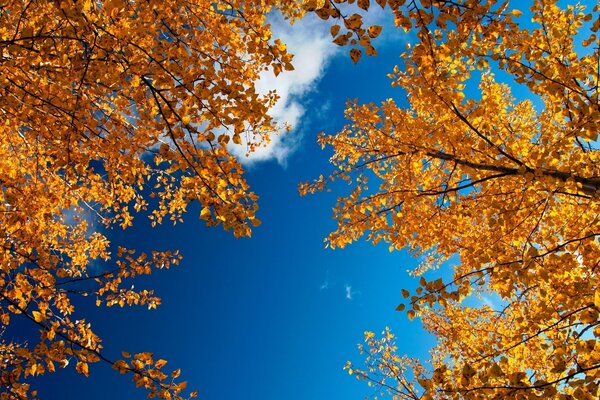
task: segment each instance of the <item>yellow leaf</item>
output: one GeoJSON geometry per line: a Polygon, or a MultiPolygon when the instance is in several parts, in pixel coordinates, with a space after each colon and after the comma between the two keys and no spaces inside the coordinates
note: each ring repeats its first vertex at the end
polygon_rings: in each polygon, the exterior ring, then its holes
{"type": "Polygon", "coordinates": [[[334,37],[338,34],[341,28],[340,25],[336,24],[331,26],[330,31],[331,36],[334,37]]]}
{"type": "Polygon", "coordinates": [[[87,377],[89,377],[89,367],[87,363],[82,361],[78,361],[76,365],[76,371],[81,374],[82,374],[87,377]]]}
{"type": "Polygon", "coordinates": [[[203,207],[200,213],[200,218],[205,220],[209,219],[211,215],[211,211],[209,207],[203,207]]]}
{"type": "Polygon", "coordinates": [[[134,355],[135,358],[144,362],[149,365],[152,361],[153,353],[151,352],[141,352],[134,355]]]}
{"type": "Polygon", "coordinates": [[[375,26],[370,26],[367,30],[369,37],[374,38],[378,37],[380,34],[382,30],[382,26],[381,26],[373,25],[375,26]]]}
{"type": "Polygon", "coordinates": [[[357,4],[359,8],[360,8],[366,11],[367,10],[369,9],[370,5],[370,0],[358,0],[357,4]]]}
{"type": "Polygon", "coordinates": [[[346,28],[351,30],[355,30],[359,29],[362,25],[363,21],[362,20],[362,16],[358,14],[354,14],[344,19],[344,24],[346,28]]]}
{"type": "Polygon", "coordinates": [[[256,218],[252,218],[251,220],[250,218],[250,221],[252,225],[252,226],[257,227],[261,225],[262,223],[262,221],[256,218]]]}
{"type": "Polygon", "coordinates": [[[334,43],[340,46],[344,46],[344,45],[348,44],[349,40],[349,36],[347,35],[340,35],[334,39],[333,42],[334,43]]]}
{"type": "Polygon", "coordinates": [[[124,374],[128,372],[128,368],[129,368],[128,364],[123,360],[118,360],[113,364],[112,368],[118,371],[119,373],[124,374]]]}
{"type": "Polygon", "coordinates": [[[37,311],[33,311],[32,314],[35,321],[39,323],[45,320],[45,315],[37,311]]]}
{"type": "Polygon", "coordinates": [[[370,45],[368,45],[367,47],[366,45],[365,51],[368,56],[377,56],[378,53],[377,52],[375,48],[370,45]]]}
{"type": "Polygon", "coordinates": [[[362,53],[359,49],[355,49],[355,48],[350,50],[350,55],[352,62],[356,64],[358,62],[362,55],[362,53]]]}
{"type": "Polygon", "coordinates": [[[303,4],[302,5],[304,9],[308,11],[312,11],[323,8],[324,5],[326,0],[304,0],[303,4]]]}

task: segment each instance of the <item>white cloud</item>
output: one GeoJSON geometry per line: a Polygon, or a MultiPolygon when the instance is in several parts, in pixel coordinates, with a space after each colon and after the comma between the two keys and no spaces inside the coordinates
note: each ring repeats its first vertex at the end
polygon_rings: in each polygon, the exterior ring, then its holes
{"type": "Polygon", "coordinates": [[[352,300],[354,292],[353,293],[352,288],[351,286],[346,284],[345,287],[345,296],[347,300],[352,300]]]}
{"type": "MultiPolygon", "coordinates": [[[[244,165],[250,165],[260,161],[275,160],[281,165],[285,167],[288,156],[296,150],[302,140],[303,124],[307,119],[305,96],[310,93],[316,91],[318,82],[323,75],[327,65],[336,54],[342,54],[349,60],[347,47],[340,47],[332,43],[332,38],[329,31],[331,25],[341,23],[336,20],[323,21],[314,14],[310,14],[291,25],[278,12],[268,17],[273,33],[273,39],[280,38],[287,46],[288,51],[294,55],[293,63],[295,71],[284,71],[277,77],[270,71],[263,72],[260,79],[256,84],[257,92],[264,94],[275,89],[280,99],[271,110],[270,114],[280,126],[288,124],[293,128],[289,133],[282,128],[277,134],[272,134],[270,142],[247,155],[247,145],[230,145],[229,149],[244,165]]],[[[394,27],[393,13],[387,8],[383,10],[377,5],[373,5],[364,18],[364,26],[381,25],[385,28],[380,37],[374,41],[376,49],[388,44],[396,45],[405,41],[407,37],[402,30],[394,27]]],[[[311,117],[318,118],[330,105],[328,99],[322,99],[322,104],[311,104],[314,108],[310,113],[311,117]]]]}
{"type": "Polygon", "coordinates": [[[482,295],[481,300],[482,303],[487,306],[493,309],[496,309],[496,307],[495,303],[492,298],[488,296],[482,295]]]}
{"type": "Polygon", "coordinates": [[[319,287],[319,291],[323,291],[328,289],[330,287],[329,270],[327,270],[326,273],[326,277],[322,284],[319,287]]]}
{"type": "Polygon", "coordinates": [[[273,33],[273,38],[280,38],[287,46],[288,51],[294,55],[293,63],[295,71],[284,71],[277,77],[270,71],[265,71],[256,85],[258,92],[263,94],[275,89],[280,99],[270,111],[270,115],[282,126],[286,123],[292,125],[292,130],[287,132],[283,129],[277,134],[272,135],[269,143],[265,146],[258,148],[246,158],[246,146],[231,145],[230,150],[245,164],[275,159],[280,164],[285,166],[287,158],[297,147],[300,143],[302,131],[302,119],[305,115],[305,108],[302,102],[304,96],[316,89],[316,84],[323,74],[328,62],[338,50],[337,46],[332,43],[328,25],[314,16],[309,16],[297,22],[292,26],[277,13],[269,17],[273,33]]]}

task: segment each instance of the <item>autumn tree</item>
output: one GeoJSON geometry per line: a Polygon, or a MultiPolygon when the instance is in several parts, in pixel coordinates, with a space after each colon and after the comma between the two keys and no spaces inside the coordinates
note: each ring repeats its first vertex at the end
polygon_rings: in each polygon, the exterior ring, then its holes
{"type": "Polygon", "coordinates": [[[130,228],[137,213],[149,214],[154,226],[166,220],[179,221],[191,201],[200,202],[200,216],[209,225],[221,225],[237,237],[250,235],[251,227],[259,223],[255,216],[257,196],[249,190],[240,164],[228,150],[229,142],[246,145],[249,151],[265,142],[277,126],[267,112],[276,100],[276,93],[258,94],[254,86],[261,72],[271,69],[275,74],[293,68],[284,44],[273,38],[265,16],[276,7],[288,17],[300,16],[302,9],[292,1],[147,0],[65,1],[11,0],[0,5],[0,112],[2,116],[0,142],[0,316],[3,328],[9,328],[17,315],[26,318],[40,334],[38,342],[20,343],[0,342],[0,398],[24,398],[36,395],[25,380],[69,364],[87,377],[89,362],[106,361],[121,373],[131,373],[137,386],[148,388],[150,397],[181,398],[186,382],[178,382],[179,371],[163,371],[166,362],[147,352],[132,355],[124,352],[119,360],[107,357],[89,322],[73,308],[74,296],[91,296],[98,306],[142,305],[153,309],[161,302],[151,290],[133,290],[131,279],[179,263],[180,255],[175,251],[155,251],[147,254],[128,248],[112,246],[106,231],[112,227],[130,228]]]}
{"type": "MultiPolygon", "coordinates": [[[[397,307],[411,319],[417,317],[438,340],[428,363],[397,355],[394,336],[388,329],[380,338],[367,331],[363,347],[366,367],[347,365],[349,372],[399,399],[531,399],[562,398],[591,399],[600,397],[600,272],[600,154],[596,146],[600,127],[598,91],[600,60],[598,32],[600,25],[598,4],[559,6],[556,1],[509,2],[466,0],[376,1],[394,15],[395,26],[413,34],[413,43],[401,56],[403,63],[390,74],[392,85],[399,88],[399,96],[376,105],[351,102],[346,112],[349,124],[336,134],[320,136],[320,144],[333,148],[332,162],[338,171],[299,187],[302,193],[318,191],[340,178],[352,184],[350,193],[340,197],[333,211],[338,228],[327,237],[329,247],[342,247],[363,237],[375,243],[386,242],[392,251],[406,248],[425,261],[413,273],[421,278],[416,293],[401,292],[406,301],[397,307]],[[437,267],[446,278],[427,279],[437,267]]],[[[320,12],[338,23],[332,30],[336,44],[351,46],[352,58],[371,46],[362,15],[377,4],[359,0],[354,15],[349,2],[337,0],[322,7],[340,10],[337,15],[320,12]]]]}

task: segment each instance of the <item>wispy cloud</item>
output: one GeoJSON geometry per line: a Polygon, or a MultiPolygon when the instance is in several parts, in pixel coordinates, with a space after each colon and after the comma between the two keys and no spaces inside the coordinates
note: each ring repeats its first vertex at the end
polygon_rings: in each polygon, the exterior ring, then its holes
{"type": "Polygon", "coordinates": [[[260,147],[246,158],[246,145],[232,146],[231,151],[245,164],[251,164],[259,161],[276,160],[280,164],[285,166],[287,158],[300,144],[302,136],[302,120],[305,116],[305,106],[302,99],[308,94],[316,90],[316,84],[322,76],[329,61],[339,49],[332,43],[328,26],[314,16],[309,16],[297,22],[292,26],[279,15],[275,14],[269,17],[274,38],[280,38],[287,46],[288,51],[294,54],[293,64],[295,71],[284,71],[277,77],[270,71],[265,71],[256,85],[258,92],[263,94],[275,89],[280,99],[271,110],[270,114],[279,125],[290,124],[293,129],[289,132],[282,131],[272,136],[270,141],[266,146],[260,147]]]}
{"type": "Polygon", "coordinates": [[[347,284],[345,286],[345,296],[347,300],[352,300],[353,298],[353,296],[356,292],[353,291],[351,286],[347,284]]]}
{"type": "Polygon", "coordinates": [[[323,291],[328,289],[330,287],[329,270],[327,270],[325,279],[321,285],[319,287],[319,291],[323,291]]]}
{"type": "Polygon", "coordinates": [[[482,294],[481,301],[482,303],[487,306],[493,309],[497,308],[494,302],[490,297],[483,295],[482,294]]]}

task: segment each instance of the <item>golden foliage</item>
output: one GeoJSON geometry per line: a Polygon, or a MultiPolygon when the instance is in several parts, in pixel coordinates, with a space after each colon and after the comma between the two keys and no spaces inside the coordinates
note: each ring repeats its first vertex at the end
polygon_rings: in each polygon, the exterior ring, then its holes
{"type": "MultiPolygon", "coordinates": [[[[344,46],[348,45],[352,46],[349,53],[351,59],[355,64],[361,59],[363,47],[367,55],[372,56],[378,55],[375,49],[371,44],[371,39],[376,38],[382,30],[382,26],[365,26],[361,12],[355,12],[351,14],[345,9],[341,7],[346,1],[337,1],[323,1],[310,1],[306,2],[304,10],[313,12],[319,17],[324,20],[334,19],[340,22],[331,26],[330,31],[334,43],[340,46],[344,46]]],[[[360,11],[367,11],[371,5],[369,0],[357,0],[356,5],[360,11]]],[[[385,1],[379,0],[377,2],[382,8],[385,7],[385,1]]],[[[351,5],[355,1],[347,1],[351,5]]]]}
{"type": "MultiPolygon", "coordinates": [[[[513,2],[459,0],[455,1],[380,1],[394,13],[396,26],[415,33],[416,43],[401,55],[405,63],[391,74],[392,84],[405,90],[408,107],[388,99],[380,105],[350,103],[346,114],[351,123],[335,135],[319,137],[320,144],[333,147],[332,161],[339,171],[300,187],[301,194],[320,190],[337,178],[351,182],[351,193],[339,199],[334,211],[339,227],[326,239],[330,247],[342,247],[360,238],[389,244],[390,250],[407,248],[425,261],[414,273],[419,276],[458,255],[460,261],[449,280],[427,280],[423,275],[415,295],[403,291],[409,318],[417,316],[438,340],[428,369],[418,362],[397,356],[392,334],[386,330],[382,339],[366,334],[367,369],[361,372],[349,365],[349,371],[399,399],[485,399],[598,398],[600,377],[600,294],[598,266],[600,262],[600,154],[596,147],[600,127],[599,86],[599,5],[592,10],[579,5],[561,8],[552,0],[532,0],[527,11],[512,10],[513,2]],[[511,88],[529,92],[518,101],[511,93],[511,88]]],[[[347,45],[336,27],[337,44],[347,45]]],[[[356,24],[345,20],[347,29],[352,30],[356,24]]]]}
{"type": "Polygon", "coordinates": [[[104,232],[110,227],[130,227],[137,212],[149,213],[153,226],[167,219],[178,222],[190,201],[199,201],[202,210],[199,216],[210,225],[221,225],[237,237],[250,235],[251,226],[260,224],[255,215],[257,197],[249,190],[239,163],[228,151],[228,142],[247,143],[250,150],[266,142],[275,124],[266,113],[276,100],[276,93],[258,94],[254,85],[260,72],[270,68],[276,73],[293,68],[284,44],[273,39],[265,15],[276,7],[292,19],[305,12],[293,1],[257,1],[169,0],[31,1],[14,0],[3,3],[0,13],[0,115],[0,295],[0,317],[5,328],[15,314],[24,314],[41,333],[39,342],[21,346],[15,343],[0,343],[0,398],[36,396],[22,380],[70,364],[87,377],[90,363],[104,360],[119,371],[133,373],[135,384],[147,388],[151,397],[180,398],[186,384],[177,382],[178,373],[163,374],[164,360],[154,360],[150,353],[139,353],[129,360],[114,361],[101,354],[102,344],[87,322],[78,316],[72,302],[74,296],[92,296],[98,305],[143,305],[154,309],[160,301],[151,290],[126,289],[131,278],[180,263],[178,252],[158,251],[147,254],[124,248],[113,250],[104,232]]]}

